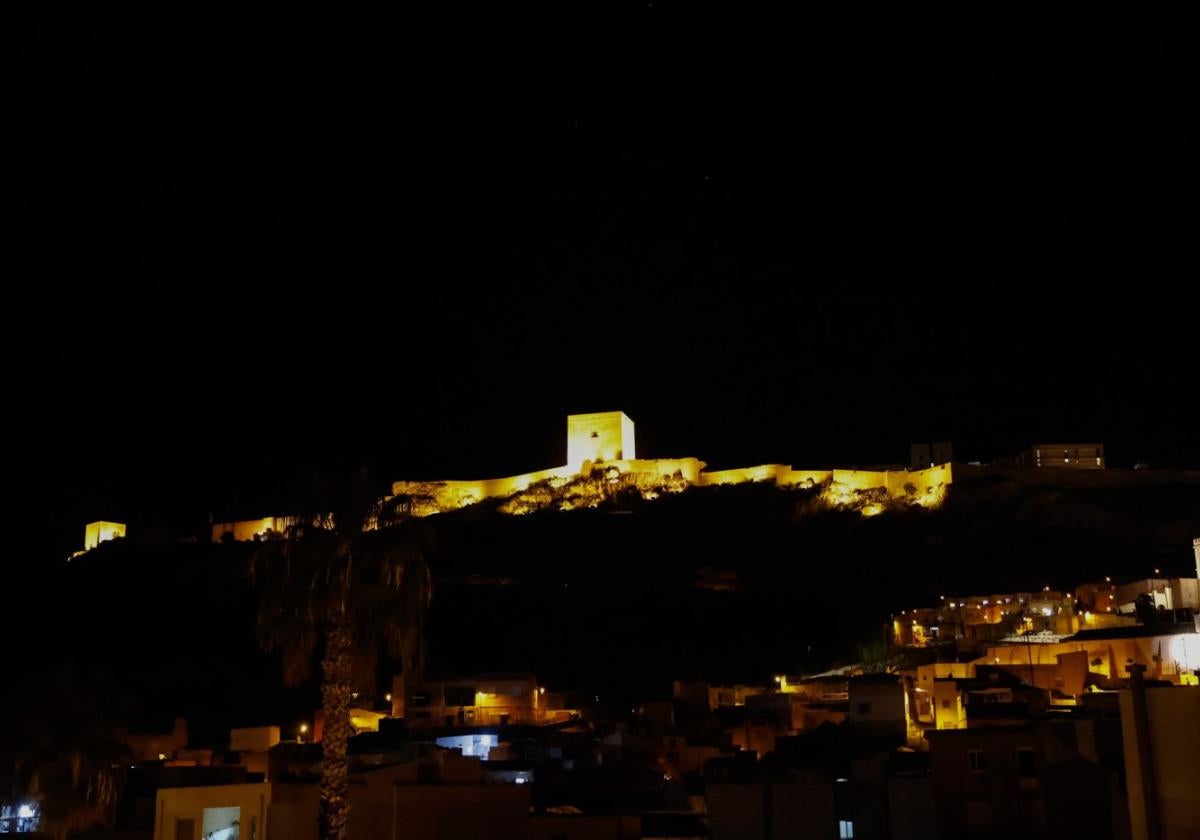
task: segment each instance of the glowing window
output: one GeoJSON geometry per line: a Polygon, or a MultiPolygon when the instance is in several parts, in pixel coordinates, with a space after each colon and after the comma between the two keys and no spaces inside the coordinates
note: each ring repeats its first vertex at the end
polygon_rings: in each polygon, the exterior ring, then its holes
{"type": "Polygon", "coordinates": [[[241,812],[239,807],[204,808],[202,812],[202,837],[206,840],[241,840],[240,823],[241,812]]]}
{"type": "Polygon", "coordinates": [[[854,836],[853,821],[849,820],[839,820],[839,840],[851,840],[854,836]]]}

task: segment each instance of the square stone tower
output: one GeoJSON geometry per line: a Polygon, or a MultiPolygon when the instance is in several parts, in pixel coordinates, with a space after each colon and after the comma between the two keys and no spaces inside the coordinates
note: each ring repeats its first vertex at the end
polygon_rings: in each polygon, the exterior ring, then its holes
{"type": "Polygon", "coordinates": [[[126,536],[126,524],[104,521],[98,521],[85,524],[84,551],[90,550],[97,547],[99,543],[126,536]]]}
{"type": "Polygon", "coordinates": [[[636,459],[634,422],[621,411],[570,415],[567,419],[567,465],[578,470],[585,460],[596,463],[636,459]]]}

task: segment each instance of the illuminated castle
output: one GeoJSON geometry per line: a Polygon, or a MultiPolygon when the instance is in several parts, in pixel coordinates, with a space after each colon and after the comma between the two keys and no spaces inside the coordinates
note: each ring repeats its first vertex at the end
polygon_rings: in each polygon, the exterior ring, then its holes
{"type": "MultiPolygon", "coordinates": [[[[398,481],[392,485],[393,495],[410,497],[414,514],[421,515],[449,511],[490,499],[514,499],[500,508],[504,512],[520,513],[539,508],[537,488],[550,492],[590,479],[638,489],[647,500],[663,492],[678,492],[690,486],[728,485],[749,482],[769,482],[780,487],[821,488],[822,499],[832,506],[853,508],[871,516],[893,501],[932,507],[939,505],[951,480],[951,465],[947,463],[920,470],[873,471],[855,470],[796,470],[787,465],[771,464],[705,473],[705,463],[693,457],[669,459],[640,459],[636,457],[634,422],[622,411],[569,415],[567,419],[567,464],[516,476],[480,480],[398,481]]],[[[596,506],[604,497],[579,492],[571,506],[596,506]]]]}
{"type": "Polygon", "coordinates": [[[621,411],[589,414],[569,415],[567,419],[567,465],[579,470],[586,461],[597,463],[636,459],[634,422],[621,411]]]}

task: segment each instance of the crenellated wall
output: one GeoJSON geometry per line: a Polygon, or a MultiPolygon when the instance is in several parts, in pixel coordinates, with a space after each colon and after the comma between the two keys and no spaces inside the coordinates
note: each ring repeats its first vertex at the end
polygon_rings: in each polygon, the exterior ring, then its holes
{"type": "Polygon", "coordinates": [[[519,475],[492,479],[469,480],[421,481],[398,481],[393,483],[392,490],[393,495],[405,495],[413,497],[415,506],[427,507],[429,502],[420,500],[431,500],[435,511],[413,510],[419,515],[456,509],[491,498],[503,498],[527,489],[532,485],[545,480],[560,480],[565,482],[576,475],[578,471],[562,466],[519,475]]]}
{"type": "MultiPolygon", "coordinates": [[[[950,463],[921,470],[872,471],[868,470],[797,470],[789,465],[773,464],[705,472],[705,463],[697,458],[643,459],[635,458],[634,423],[620,411],[567,416],[567,465],[496,479],[393,482],[393,495],[411,497],[412,513],[420,516],[457,509],[489,499],[502,499],[525,493],[502,508],[506,512],[523,512],[544,507],[554,491],[579,480],[594,480],[596,469],[614,470],[625,482],[638,488],[646,499],[655,499],[660,491],[677,492],[687,486],[716,486],[765,481],[786,488],[821,488],[821,500],[829,506],[854,508],[865,515],[878,514],[891,499],[928,507],[939,505],[952,478],[950,463]]],[[[586,497],[583,503],[593,507],[597,503],[586,497]]]]}
{"type": "Polygon", "coordinates": [[[598,469],[614,469],[622,476],[629,476],[640,486],[676,478],[695,486],[717,486],[762,481],[781,487],[823,487],[822,498],[831,506],[853,507],[868,515],[880,512],[886,500],[907,500],[912,504],[933,507],[940,503],[952,478],[951,464],[911,471],[817,470],[795,470],[789,466],[770,464],[746,468],[704,472],[705,463],[695,458],[673,459],[620,459],[597,464],[587,461],[577,470],[568,465],[506,478],[467,481],[457,480],[419,482],[399,481],[393,483],[392,494],[412,496],[414,514],[422,515],[453,510],[488,499],[504,498],[523,491],[540,482],[550,480],[553,486],[562,486],[575,479],[589,477],[598,469]]]}

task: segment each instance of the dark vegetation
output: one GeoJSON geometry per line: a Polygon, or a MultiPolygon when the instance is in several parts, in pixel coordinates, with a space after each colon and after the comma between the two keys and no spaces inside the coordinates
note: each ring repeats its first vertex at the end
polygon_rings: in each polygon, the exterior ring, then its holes
{"type": "MultiPolygon", "coordinates": [[[[442,672],[530,670],[554,687],[578,687],[615,702],[668,692],[672,678],[761,679],[781,670],[810,672],[853,659],[879,641],[890,612],[936,601],[937,595],[1073,587],[1087,580],[1140,578],[1156,567],[1171,575],[1194,574],[1190,542],[1200,531],[1200,484],[1185,476],[1137,487],[1071,487],[986,480],[957,484],[940,511],[887,512],[869,519],[844,511],[812,512],[808,494],[754,485],[698,489],[648,502],[626,495],[597,510],[502,517],[482,506],[430,519],[437,538],[428,558],[436,580],[428,636],[428,668],[442,672]]],[[[45,669],[65,664],[107,667],[149,715],[188,714],[197,737],[219,739],[229,725],[284,720],[317,707],[315,687],[285,689],[278,664],[260,653],[253,632],[257,601],[246,574],[253,545],[142,544],[134,539],[108,544],[70,563],[13,569],[6,607],[11,666],[21,680],[38,680],[45,669]]],[[[381,662],[379,675],[386,685],[390,664],[381,662]]]]}

